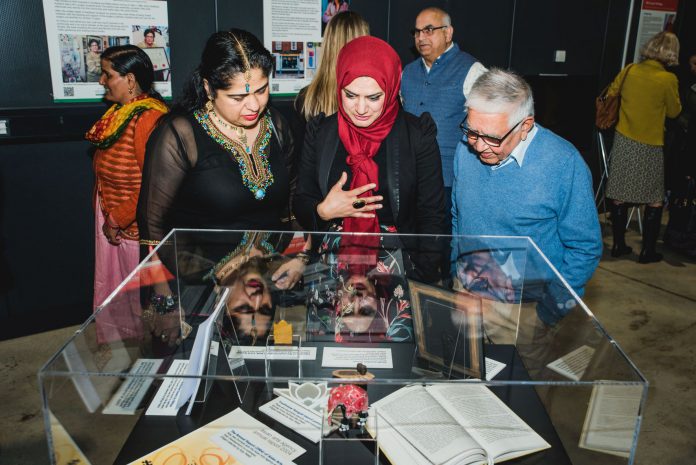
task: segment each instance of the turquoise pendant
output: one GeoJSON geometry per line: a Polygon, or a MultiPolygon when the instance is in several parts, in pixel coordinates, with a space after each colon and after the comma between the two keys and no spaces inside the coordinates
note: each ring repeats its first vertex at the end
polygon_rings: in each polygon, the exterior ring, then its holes
{"type": "Polygon", "coordinates": [[[246,93],[249,93],[250,89],[250,85],[248,83],[245,85],[245,89],[246,93]]]}
{"type": "Polygon", "coordinates": [[[265,196],[265,190],[261,188],[258,188],[254,193],[255,199],[258,200],[262,200],[265,196]]]}

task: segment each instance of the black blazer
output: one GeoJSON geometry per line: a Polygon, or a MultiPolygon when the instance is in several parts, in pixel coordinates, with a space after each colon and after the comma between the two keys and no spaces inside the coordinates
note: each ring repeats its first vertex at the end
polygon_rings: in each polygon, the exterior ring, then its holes
{"type": "MultiPolygon", "coordinates": [[[[436,139],[437,127],[428,112],[417,117],[400,109],[393,127],[385,140],[388,170],[387,179],[392,211],[398,232],[402,234],[449,234],[449,229],[446,223],[445,194],[440,153],[436,139]]],[[[339,147],[338,124],[337,115],[326,117],[322,114],[308,122],[298,173],[297,185],[293,205],[294,214],[305,230],[324,231],[330,226],[317,215],[316,208],[339,179],[329,179],[332,165],[339,147]]],[[[409,249],[417,249],[421,252],[440,252],[442,247],[435,242],[414,238],[403,238],[404,245],[409,249]]],[[[417,252],[410,252],[412,259],[416,260],[417,252]]]]}

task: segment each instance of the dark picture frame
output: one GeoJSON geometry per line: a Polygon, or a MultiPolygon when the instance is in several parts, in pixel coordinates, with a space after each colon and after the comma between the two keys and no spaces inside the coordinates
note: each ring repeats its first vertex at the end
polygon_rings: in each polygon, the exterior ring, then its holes
{"type": "Polygon", "coordinates": [[[415,281],[409,281],[414,329],[418,355],[422,359],[439,368],[447,377],[469,377],[485,379],[485,363],[483,339],[482,298],[465,291],[449,291],[415,281]]]}

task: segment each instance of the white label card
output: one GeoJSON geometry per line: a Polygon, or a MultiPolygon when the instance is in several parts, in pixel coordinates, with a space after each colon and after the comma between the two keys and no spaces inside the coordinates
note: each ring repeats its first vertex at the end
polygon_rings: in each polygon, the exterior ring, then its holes
{"type": "Polygon", "coordinates": [[[237,409],[230,414],[229,418],[235,426],[211,437],[211,441],[221,447],[245,465],[287,465],[305,452],[303,448],[269,428],[240,409],[237,409]]]}
{"type": "MultiPolygon", "coordinates": [[[[184,378],[164,378],[164,379],[149,407],[146,412],[146,415],[176,416],[179,408],[177,404],[184,380],[184,378]]],[[[174,360],[167,373],[170,375],[185,375],[189,360],[174,360]]]]}
{"type": "Polygon", "coordinates": [[[137,408],[154,379],[148,375],[156,374],[159,368],[162,363],[162,359],[138,359],[128,373],[134,375],[142,375],[135,377],[129,377],[125,379],[102,412],[104,414],[133,414],[137,408]]]}
{"type": "Polygon", "coordinates": [[[325,347],[323,351],[322,363],[322,367],[349,368],[355,368],[358,363],[366,365],[368,369],[392,369],[393,365],[391,349],[387,348],[359,348],[337,347],[325,347]]]}
{"type": "Polygon", "coordinates": [[[316,360],[317,347],[306,347],[299,349],[293,346],[273,346],[267,347],[263,346],[259,347],[255,346],[240,346],[241,352],[244,359],[251,360],[263,360],[267,357],[271,360],[298,360],[298,349],[300,360],[316,360]]]}
{"type": "Polygon", "coordinates": [[[277,397],[277,398],[261,406],[259,410],[270,417],[305,437],[315,443],[319,443],[321,432],[321,416],[283,397],[277,397]]]}

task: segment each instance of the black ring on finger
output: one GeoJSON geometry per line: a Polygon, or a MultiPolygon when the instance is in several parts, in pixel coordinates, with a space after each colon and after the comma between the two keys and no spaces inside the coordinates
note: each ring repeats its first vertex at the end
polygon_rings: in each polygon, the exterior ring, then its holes
{"type": "Polygon", "coordinates": [[[354,201],[353,200],[352,207],[356,209],[360,209],[364,207],[367,203],[364,199],[358,199],[354,201]]]}

